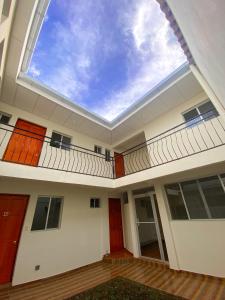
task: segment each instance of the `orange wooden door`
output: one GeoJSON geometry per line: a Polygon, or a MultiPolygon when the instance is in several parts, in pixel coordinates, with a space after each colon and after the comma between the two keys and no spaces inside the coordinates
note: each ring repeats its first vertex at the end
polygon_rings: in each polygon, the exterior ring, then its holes
{"type": "Polygon", "coordinates": [[[120,199],[116,199],[110,198],[109,201],[109,219],[110,239],[110,252],[120,251],[120,250],[124,249],[123,238],[122,218],[121,211],[121,206],[120,199]]]}
{"type": "Polygon", "coordinates": [[[115,172],[116,178],[117,178],[121,177],[125,175],[124,160],[124,159],[123,155],[115,152],[114,154],[115,162],[115,172]]]}
{"type": "Polygon", "coordinates": [[[28,200],[29,196],[19,195],[14,195],[0,194],[0,284],[6,283],[11,281],[11,280],[18,244],[22,226],[26,210],[28,200]]]}
{"type": "Polygon", "coordinates": [[[12,134],[6,150],[3,159],[5,161],[12,162],[34,166],[37,166],[41,152],[42,147],[46,130],[46,128],[20,119],[18,119],[16,124],[16,128],[14,130],[12,134]]]}

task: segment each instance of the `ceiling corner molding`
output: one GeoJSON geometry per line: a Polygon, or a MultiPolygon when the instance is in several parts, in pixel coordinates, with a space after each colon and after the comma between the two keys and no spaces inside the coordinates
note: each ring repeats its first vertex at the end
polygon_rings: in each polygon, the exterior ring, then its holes
{"type": "Polygon", "coordinates": [[[166,0],[156,0],[159,4],[162,11],[165,15],[170,24],[171,28],[173,29],[174,33],[178,40],[183,51],[186,56],[189,63],[195,65],[195,62],[190,50],[185,39],[181,30],[170,8],[166,0]]]}

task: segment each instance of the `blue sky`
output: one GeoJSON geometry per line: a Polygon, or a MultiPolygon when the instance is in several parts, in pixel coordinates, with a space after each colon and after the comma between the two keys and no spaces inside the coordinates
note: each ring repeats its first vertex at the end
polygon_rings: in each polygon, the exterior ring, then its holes
{"type": "Polygon", "coordinates": [[[106,119],[111,121],[150,90],[173,71],[186,61],[185,57],[169,25],[156,0],[65,0],[51,0],[36,46],[28,72],[29,76],[52,88],[68,98],[73,102],[92,112],[106,119]]]}

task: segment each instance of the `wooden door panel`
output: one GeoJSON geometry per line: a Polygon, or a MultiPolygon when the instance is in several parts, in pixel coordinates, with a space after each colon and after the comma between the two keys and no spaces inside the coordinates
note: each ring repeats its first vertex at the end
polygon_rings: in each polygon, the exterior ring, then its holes
{"type": "Polygon", "coordinates": [[[24,218],[28,200],[29,196],[21,195],[16,195],[0,194],[0,284],[10,282],[14,265],[19,239],[24,218]]]}
{"type": "Polygon", "coordinates": [[[120,199],[114,199],[110,198],[109,201],[109,219],[110,239],[110,251],[113,252],[122,250],[124,248],[123,241],[123,234],[122,221],[121,208],[120,199]]]}
{"type": "Polygon", "coordinates": [[[44,138],[46,132],[46,128],[20,119],[17,120],[16,127],[12,134],[6,150],[4,155],[3,160],[7,161],[34,166],[37,166],[41,152],[42,146],[43,146],[44,138]]]}
{"type": "Polygon", "coordinates": [[[124,176],[125,174],[124,159],[123,154],[120,154],[115,152],[114,154],[115,164],[115,172],[116,178],[118,178],[124,176]]]}

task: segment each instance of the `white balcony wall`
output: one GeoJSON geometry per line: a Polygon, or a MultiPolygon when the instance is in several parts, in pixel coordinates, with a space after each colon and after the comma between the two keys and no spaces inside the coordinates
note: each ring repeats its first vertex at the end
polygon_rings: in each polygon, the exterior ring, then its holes
{"type": "Polygon", "coordinates": [[[145,168],[149,168],[151,166],[148,152],[148,148],[145,146],[140,146],[142,147],[130,151],[130,152],[124,154],[124,161],[125,173],[126,175],[131,174],[137,172],[141,169],[145,168]]]}

